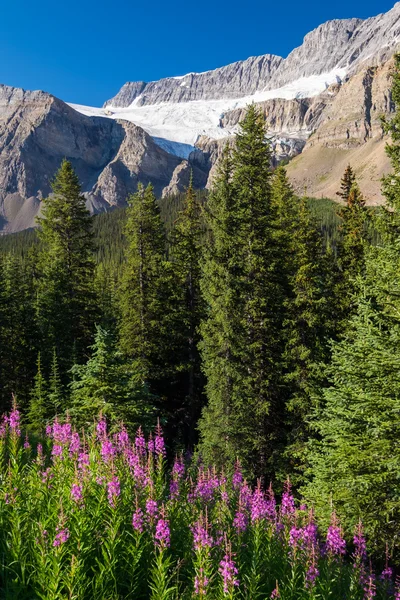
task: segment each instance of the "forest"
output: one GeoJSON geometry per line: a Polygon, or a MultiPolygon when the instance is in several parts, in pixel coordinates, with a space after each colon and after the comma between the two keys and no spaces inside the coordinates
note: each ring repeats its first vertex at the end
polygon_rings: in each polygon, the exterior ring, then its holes
{"type": "Polygon", "coordinates": [[[381,182],[386,204],[379,208],[368,208],[350,164],[344,173],[336,202],[298,197],[291,187],[283,165],[271,170],[271,152],[262,114],[251,104],[237,134],[234,147],[226,147],[211,192],[195,191],[191,182],[184,194],[158,200],[151,186],[139,184],[137,192],[127,199],[127,208],[91,217],[71,162],[63,161],[52,183],[53,194],[43,200],[37,229],[0,238],[0,406],[4,415],[0,429],[0,587],[5,598],[96,598],[104,600],[122,598],[286,598],[400,598],[400,586],[392,579],[399,564],[400,457],[400,55],[393,76],[392,96],[397,108],[391,120],[382,121],[393,171],[381,182]]]}

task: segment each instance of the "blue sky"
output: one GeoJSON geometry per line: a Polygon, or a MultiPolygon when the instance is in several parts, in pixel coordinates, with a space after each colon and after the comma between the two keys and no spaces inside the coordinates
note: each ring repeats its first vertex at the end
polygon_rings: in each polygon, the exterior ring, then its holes
{"type": "Polygon", "coordinates": [[[66,1],[50,0],[2,0],[1,5],[0,38],[0,83],[31,89],[41,89],[50,92],[66,101],[98,106],[115,94],[125,81],[140,80],[149,81],[167,76],[181,75],[191,71],[204,71],[255,55],[270,53],[286,56],[293,48],[301,44],[304,35],[324,21],[334,18],[360,17],[365,18],[389,10],[395,1],[379,0],[310,0],[306,3],[277,0],[273,2],[225,0],[178,0],[173,2],[148,0],[70,0],[66,1]]]}

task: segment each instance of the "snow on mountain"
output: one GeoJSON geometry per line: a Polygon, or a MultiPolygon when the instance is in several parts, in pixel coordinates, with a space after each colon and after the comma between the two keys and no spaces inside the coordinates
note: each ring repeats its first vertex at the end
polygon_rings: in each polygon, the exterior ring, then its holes
{"type": "Polygon", "coordinates": [[[256,91],[254,94],[234,99],[202,100],[175,103],[165,102],[140,106],[140,96],[136,98],[130,106],[123,108],[108,105],[104,108],[95,108],[73,104],[69,105],[79,112],[88,116],[100,116],[131,121],[142,128],[153,137],[156,142],[167,151],[186,159],[200,136],[206,136],[212,139],[218,139],[234,134],[235,128],[226,128],[221,126],[221,120],[225,113],[231,110],[244,107],[254,102],[260,102],[275,98],[287,99],[312,97],[321,93],[331,84],[342,80],[346,74],[346,69],[342,68],[325,73],[300,78],[277,89],[256,91]]]}

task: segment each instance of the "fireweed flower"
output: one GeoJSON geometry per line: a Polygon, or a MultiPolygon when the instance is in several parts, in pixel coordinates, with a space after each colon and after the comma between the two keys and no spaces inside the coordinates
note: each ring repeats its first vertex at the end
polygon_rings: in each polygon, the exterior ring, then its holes
{"type": "Polygon", "coordinates": [[[89,455],[85,452],[80,452],[78,456],[78,469],[84,472],[88,470],[90,465],[90,460],[89,455]]]}
{"type": "Polygon", "coordinates": [[[354,556],[355,563],[359,564],[366,561],[367,555],[366,542],[365,538],[363,534],[363,529],[361,521],[357,525],[354,535],[353,541],[355,549],[354,556]]]}
{"type": "Polygon", "coordinates": [[[156,545],[161,549],[168,548],[170,544],[170,531],[169,524],[168,520],[162,518],[157,521],[154,537],[156,541],[156,545]]]}
{"type": "Polygon", "coordinates": [[[145,455],[146,453],[146,442],[142,432],[141,428],[139,428],[136,436],[134,441],[136,449],[140,455],[145,455]]]}
{"type": "Polygon", "coordinates": [[[102,443],[100,452],[104,462],[108,463],[112,460],[116,453],[116,450],[112,443],[112,442],[107,439],[105,439],[102,443]]]}
{"type": "Polygon", "coordinates": [[[272,592],[270,597],[271,599],[272,600],[279,598],[280,598],[279,587],[278,589],[278,584],[277,584],[275,589],[272,592]]]}
{"type": "Polygon", "coordinates": [[[71,496],[72,500],[79,504],[82,502],[83,498],[82,486],[78,484],[73,484],[71,490],[71,496]]]}
{"type": "Polygon", "coordinates": [[[105,419],[104,418],[100,418],[102,419],[97,423],[96,429],[97,435],[99,439],[103,439],[107,434],[107,424],[105,419]]]}
{"type": "Polygon", "coordinates": [[[376,589],[374,577],[373,573],[370,573],[367,579],[367,581],[364,588],[364,600],[373,600],[373,599],[376,595],[376,589]]]}
{"type": "Polygon", "coordinates": [[[232,485],[233,489],[240,489],[241,486],[243,482],[243,474],[242,476],[240,461],[237,460],[235,464],[235,468],[234,473],[232,479],[232,485]]]}
{"type": "Polygon", "coordinates": [[[386,565],[385,569],[382,572],[380,576],[380,579],[383,581],[389,581],[391,580],[393,576],[393,572],[392,568],[386,565]]]}
{"type": "Polygon", "coordinates": [[[295,507],[294,498],[291,492],[291,485],[289,480],[286,480],[284,488],[284,492],[282,496],[281,509],[282,516],[291,515],[295,512],[295,507]]]}
{"type": "Polygon", "coordinates": [[[232,553],[227,551],[224,557],[220,562],[219,567],[219,573],[221,574],[223,581],[223,588],[224,594],[228,594],[233,592],[234,588],[239,586],[239,581],[236,576],[238,575],[238,571],[232,558],[232,553]]]}
{"type": "Polygon", "coordinates": [[[109,503],[112,508],[116,508],[116,502],[120,495],[120,483],[118,477],[114,476],[107,484],[107,494],[109,503]]]}
{"type": "Polygon", "coordinates": [[[205,597],[206,596],[207,588],[209,581],[204,572],[204,569],[201,567],[198,572],[198,573],[195,577],[194,584],[195,594],[201,597],[205,597]]]}
{"type": "Polygon", "coordinates": [[[213,545],[213,541],[212,537],[208,534],[208,526],[207,519],[203,519],[201,514],[199,518],[191,528],[193,535],[193,546],[195,551],[200,550],[203,548],[211,548],[213,545]]]}
{"type": "Polygon", "coordinates": [[[346,551],[346,543],[342,536],[342,531],[338,524],[337,518],[335,513],[332,513],[331,519],[331,523],[327,530],[326,543],[325,548],[327,553],[331,556],[337,556],[344,555],[346,551]]]}
{"type": "Polygon", "coordinates": [[[69,446],[69,452],[71,456],[74,454],[78,453],[80,449],[80,437],[78,433],[74,432],[71,436],[71,438],[69,446]]]}
{"type": "Polygon", "coordinates": [[[154,500],[150,498],[146,501],[146,512],[149,518],[151,519],[157,516],[158,512],[158,508],[157,501],[154,500]]]}
{"type": "Polygon", "coordinates": [[[181,480],[183,477],[185,473],[185,466],[182,457],[176,457],[172,468],[172,477],[176,480],[181,480]]]}
{"type": "Polygon", "coordinates": [[[129,445],[129,437],[128,433],[125,428],[123,428],[118,432],[116,436],[117,445],[120,452],[124,450],[126,450],[129,445]]]}
{"type": "Polygon", "coordinates": [[[59,547],[60,546],[67,541],[70,535],[69,530],[66,528],[61,529],[57,526],[56,531],[57,532],[53,542],[53,546],[55,547],[59,547]]]}
{"type": "Polygon", "coordinates": [[[238,534],[243,533],[246,531],[248,523],[248,518],[246,514],[241,510],[239,509],[236,513],[236,514],[233,521],[233,526],[236,530],[238,534]]]}
{"type": "Polygon", "coordinates": [[[70,441],[72,433],[72,428],[70,423],[68,422],[64,424],[60,424],[56,418],[54,424],[53,422],[52,435],[53,439],[56,444],[63,445],[67,444],[70,441]]]}
{"type": "Polygon", "coordinates": [[[155,438],[154,443],[154,449],[157,456],[164,456],[166,455],[165,444],[163,436],[162,430],[159,424],[158,424],[155,438]]]}
{"type": "Polygon", "coordinates": [[[143,517],[143,511],[138,507],[133,514],[132,519],[132,525],[133,529],[139,533],[142,533],[144,528],[143,517]]]}
{"type": "Polygon", "coordinates": [[[21,432],[20,427],[20,414],[16,406],[15,401],[14,404],[13,409],[8,418],[8,422],[11,432],[19,436],[21,432]]]}
{"type": "Polygon", "coordinates": [[[61,445],[57,444],[55,444],[52,449],[52,453],[51,453],[53,457],[57,457],[62,456],[63,452],[63,448],[61,445]]]}

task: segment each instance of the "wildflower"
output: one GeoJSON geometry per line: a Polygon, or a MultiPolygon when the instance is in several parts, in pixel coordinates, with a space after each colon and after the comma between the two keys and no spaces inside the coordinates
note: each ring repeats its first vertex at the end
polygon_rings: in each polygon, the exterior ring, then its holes
{"type": "Polygon", "coordinates": [[[80,437],[78,433],[74,432],[71,437],[69,448],[69,452],[71,456],[72,455],[78,453],[80,448],[80,437]]]}
{"type": "Polygon", "coordinates": [[[157,516],[158,512],[158,508],[157,501],[154,500],[150,498],[146,501],[146,509],[147,515],[151,518],[157,516]]]}
{"type": "Polygon", "coordinates": [[[266,518],[272,521],[275,517],[275,501],[273,495],[269,494],[268,500],[261,488],[261,484],[259,480],[257,488],[254,491],[251,503],[251,517],[252,523],[266,518]]]}
{"type": "Polygon", "coordinates": [[[90,464],[90,460],[89,455],[85,452],[80,452],[78,456],[78,469],[82,471],[87,471],[89,468],[90,464]]]}
{"type": "Polygon", "coordinates": [[[165,444],[162,432],[162,430],[159,424],[158,424],[155,438],[154,443],[154,449],[157,456],[164,456],[166,455],[165,444]]]}
{"type": "Polygon", "coordinates": [[[272,592],[270,598],[273,600],[280,598],[279,588],[277,583],[275,588],[272,592]]]}
{"type": "Polygon", "coordinates": [[[194,550],[200,550],[203,548],[211,548],[213,544],[213,540],[208,531],[208,526],[207,519],[203,519],[202,514],[191,529],[193,534],[194,542],[194,550]]]}
{"type": "Polygon", "coordinates": [[[281,508],[282,516],[294,514],[295,510],[294,498],[291,492],[291,485],[289,479],[285,483],[285,487],[284,492],[282,497],[281,508]]]}
{"type": "Polygon", "coordinates": [[[55,444],[52,449],[52,456],[56,457],[58,456],[62,456],[63,451],[63,447],[61,445],[57,444],[55,444]]]}
{"type": "Polygon", "coordinates": [[[172,468],[172,475],[175,480],[179,480],[182,479],[185,473],[185,468],[182,457],[178,458],[176,458],[172,468]]]}
{"type": "Polygon", "coordinates": [[[53,544],[54,547],[58,547],[60,546],[68,540],[69,536],[70,536],[69,531],[67,528],[60,529],[57,527],[56,531],[57,531],[53,544]]]}
{"type": "Polygon", "coordinates": [[[238,587],[240,582],[236,577],[238,575],[238,571],[232,558],[231,552],[230,551],[225,554],[224,558],[220,562],[219,568],[219,572],[223,579],[223,588],[224,594],[228,594],[233,592],[234,587],[238,587]]]}
{"type": "Polygon", "coordinates": [[[154,535],[158,548],[163,549],[169,547],[170,543],[170,531],[169,524],[168,520],[162,518],[158,520],[156,526],[155,535],[154,535]]]}
{"type": "Polygon", "coordinates": [[[373,573],[370,573],[368,577],[367,582],[364,588],[364,600],[373,600],[373,599],[376,595],[376,588],[373,573]]]}
{"type": "Polygon", "coordinates": [[[8,423],[12,433],[17,434],[15,435],[20,435],[21,431],[20,430],[20,414],[16,406],[16,403],[14,402],[13,410],[10,414],[8,419],[8,423]]]}
{"type": "Polygon", "coordinates": [[[344,555],[346,551],[346,543],[342,536],[342,532],[340,527],[338,525],[336,514],[332,513],[330,526],[328,527],[326,539],[326,550],[331,556],[335,556],[344,555]]]}
{"type": "Polygon", "coordinates": [[[198,573],[195,577],[194,584],[195,594],[201,597],[205,597],[206,595],[207,587],[209,583],[209,579],[205,576],[204,570],[201,566],[198,573]]]}
{"type": "Polygon", "coordinates": [[[108,482],[107,486],[108,494],[107,492],[109,504],[113,508],[115,508],[117,499],[119,498],[120,494],[120,484],[119,479],[115,476],[108,482]]]}
{"type": "Polygon", "coordinates": [[[143,533],[143,511],[138,507],[133,514],[132,519],[132,525],[133,529],[139,533],[143,533]]]}
{"type": "Polygon", "coordinates": [[[119,450],[121,451],[125,449],[129,446],[129,437],[128,433],[125,428],[122,428],[120,432],[119,431],[116,437],[119,450]]]}
{"type": "Polygon", "coordinates": [[[57,419],[56,419],[53,425],[52,434],[54,442],[60,445],[64,445],[68,443],[71,439],[72,431],[71,424],[68,422],[64,424],[60,424],[57,419]]]}
{"type": "Polygon", "coordinates": [[[24,449],[30,449],[31,447],[29,441],[27,433],[26,435],[24,445],[24,449]]]}
{"type": "Polygon", "coordinates": [[[355,562],[358,564],[365,561],[367,557],[367,553],[366,544],[365,538],[363,534],[363,529],[361,521],[357,525],[354,535],[353,541],[355,548],[354,556],[355,562]]]}
{"type": "Polygon", "coordinates": [[[146,454],[146,442],[141,429],[140,427],[135,438],[135,446],[139,454],[144,455],[146,454]]]}
{"type": "Polygon", "coordinates": [[[71,497],[77,504],[81,503],[83,499],[82,486],[78,484],[73,484],[71,490],[71,497]]]}
{"type": "Polygon", "coordinates": [[[102,417],[98,423],[97,422],[96,430],[98,438],[101,439],[107,436],[107,425],[106,420],[102,417]]]}
{"type": "Polygon", "coordinates": [[[238,459],[235,464],[235,470],[232,479],[232,485],[234,489],[239,489],[241,486],[243,482],[243,475],[242,475],[240,462],[238,459]]]}
{"type": "Polygon", "coordinates": [[[393,572],[392,568],[386,565],[385,569],[382,572],[380,578],[383,581],[387,581],[391,580],[393,576],[393,572]]]}
{"type": "Polygon", "coordinates": [[[248,523],[248,518],[245,513],[241,510],[238,510],[235,516],[233,521],[233,525],[236,530],[238,534],[246,531],[248,523]]]}
{"type": "Polygon", "coordinates": [[[112,442],[106,439],[102,442],[101,449],[101,454],[104,461],[104,462],[108,462],[112,460],[116,453],[115,448],[112,443],[112,442]]]}

